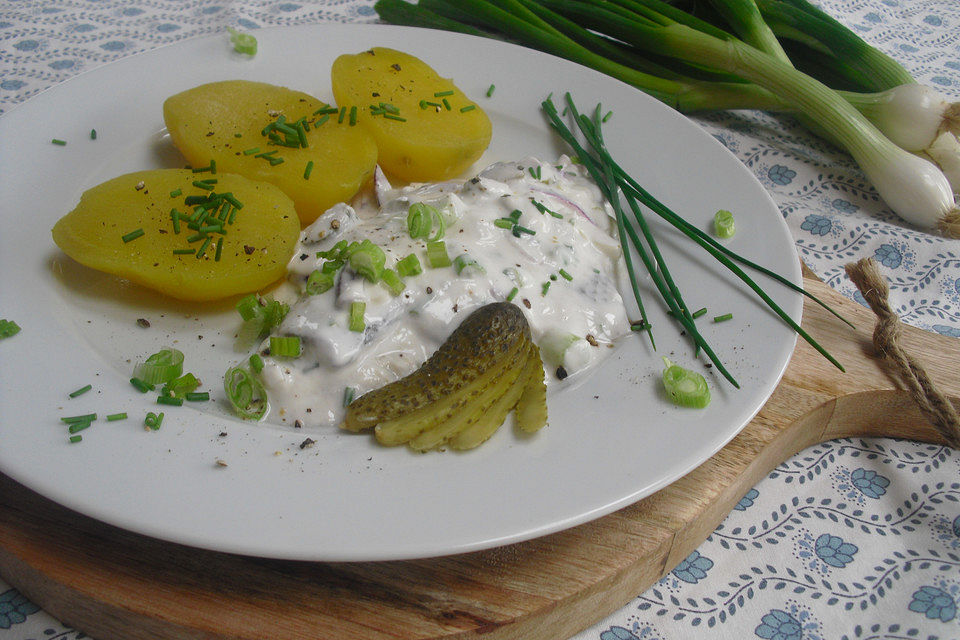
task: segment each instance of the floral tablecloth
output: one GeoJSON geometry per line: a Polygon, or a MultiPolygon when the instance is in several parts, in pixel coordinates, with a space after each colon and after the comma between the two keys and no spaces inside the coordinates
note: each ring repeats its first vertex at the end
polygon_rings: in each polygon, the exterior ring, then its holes
{"type": "MultiPolygon", "coordinates": [[[[671,573],[613,615],[576,635],[576,640],[637,640],[758,638],[776,640],[958,639],[960,628],[960,453],[949,448],[887,439],[834,441],[809,448],[780,466],[745,496],[723,523],[671,573]]],[[[749,167],[775,198],[794,236],[800,257],[828,284],[863,302],[843,273],[843,265],[866,255],[877,258],[890,282],[893,306],[908,324],[960,338],[960,244],[907,228],[886,210],[849,157],[809,135],[788,118],[753,112],[735,112],[695,118],[749,167]]],[[[369,0],[0,0],[0,113],[81,71],[171,42],[220,31],[328,21],[377,22],[369,0]]],[[[955,0],[823,0],[822,7],[906,65],[918,79],[960,101],[960,4],[955,0]]],[[[0,640],[77,639],[86,636],[55,621],[0,578],[0,640]]]]}

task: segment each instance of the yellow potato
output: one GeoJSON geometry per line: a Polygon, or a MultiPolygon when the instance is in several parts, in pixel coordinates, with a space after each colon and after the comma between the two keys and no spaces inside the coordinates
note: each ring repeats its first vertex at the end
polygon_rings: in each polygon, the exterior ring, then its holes
{"type": "Polygon", "coordinates": [[[67,255],[86,266],[117,275],[179,299],[188,300],[213,300],[258,290],[283,276],[299,236],[299,222],[292,200],[273,185],[230,174],[198,174],[182,169],[164,169],[126,174],[103,183],[85,192],[76,208],[59,220],[52,231],[54,241],[67,255]],[[174,208],[188,217],[194,213],[197,205],[187,205],[187,198],[209,198],[228,194],[243,206],[235,211],[231,225],[230,210],[218,209],[204,224],[209,243],[202,239],[189,241],[199,230],[189,229],[187,220],[180,220],[178,234],[170,213],[174,208]],[[217,180],[211,190],[193,186],[194,181],[217,180]],[[210,228],[222,213],[225,217],[222,234],[210,228]],[[142,235],[125,242],[122,237],[142,231],[142,235]],[[175,250],[195,250],[194,254],[174,254],[175,250]],[[222,238],[220,257],[217,261],[217,242],[222,238]],[[202,257],[198,252],[206,244],[202,257]]]}
{"type": "Polygon", "coordinates": [[[342,55],[335,60],[332,69],[332,83],[334,96],[339,105],[358,106],[360,124],[372,134],[379,150],[378,162],[385,171],[406,181],[439,181],[459,176],[478,159],[489,144],[491,137],[491,123],[485,113],[448,79],[441,78],[434,70],[416,57],[391,49],[378,47],[355,55],[342,55]],[[381,103],[391,105],[399,111],[395,115],[404,120],[392,119],[389,114],[371,115],[370,105],[379,107],[381,103]],[[442,104],[445,99],[450,109],[442,104]]]}
{"type": "Polygon", "coordinates": [[[340,122],[337,114],[316,114],[328,106],[310,95],[270,84],[239,80],[232,80],[202,85],[175,95],[165,101],[163,109],[165,122],[174,143],[193,167],[207,166],[213,159],[219,171],[234,173],[275,184],[293,200],[302,223],[309,224],[333,204],[351,199],[372,177],[377,157],[376,144],[363,127],[349,125],[349,117],[340,122]],[[284,127],[305,117],[304,138],[307,146],[289,147],[273,143],[269,136],[272,132],[286,143],[288,135],[281,130],[264,131],[282,115],[284,127]],[[256,157],[261,153],[275,152],[271,157],[256,157]],[[308,177],[304,177],[309,162],[313,163],[308,177]]]}

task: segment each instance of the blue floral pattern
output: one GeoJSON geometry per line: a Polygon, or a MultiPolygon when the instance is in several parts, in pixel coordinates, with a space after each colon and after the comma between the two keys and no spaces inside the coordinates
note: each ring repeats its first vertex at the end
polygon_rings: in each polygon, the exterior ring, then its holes
{"type": "MultiPolygon", "coordinates": [[[[846,640],[960,637],[960,481],[960,453],[938,446],[879,439],[836,441],[813,446],[780,465],[754,489],[750,489],[705,542],[629,605],[576,636],[576,640],[639,640],[753,638],[768,640],[846,640]]],[[[864,304],[843,272],[843,265],[869,255],[877,259],[890,282],[892,306],[907,323],[960,339],[960,243],[917,230],[890,213],[847,154],[805,132],[791,116],[738,111],[700,116],[694,119],[751,170],[777,203],[803,260],[828,284],[864,304]]],[[[193,0],[20,0],[0,4],[0,114],[49,87],[96,66],[162,45],[223,30],[227,25],[249,30],[270,26],[325,22],[376,22],[373,0],[193,0]]],[[[876,46],[895,56],[921,81],[939,88],[950,100],[960,100],[960,4],[938,0],[820,0],[816,2],[876,46]]],[[[0,640],[46,637],[55,640],[77,640],[85,636],[56,622],[15,590],[0,581],[0,640]]]]}

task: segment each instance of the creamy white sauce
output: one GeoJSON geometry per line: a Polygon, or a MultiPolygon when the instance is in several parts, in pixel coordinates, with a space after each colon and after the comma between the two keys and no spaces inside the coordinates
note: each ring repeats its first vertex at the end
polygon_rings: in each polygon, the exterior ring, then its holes
{"type": "Polygon", "coordinates": [[[276,334],[301,337],[302,351],[300,358],[267,358],[261,377],[269,394],[272,420],[307,426],[335,425],[342,419],[345,388],[354,388],[356,397],[411,373],[429,357],[469,313],[487,303],[505,300],[516,287],[514,301],[525,313],[533,338],[543,349],[548,383],[560,365],[569,374],[585,371],[604,358],[612,341],[630,330],[617,285],[622,255],[610,208],[583,168],[564,156],[554,164],[532,159],[494,164],[469,181],[392,188],[379,174],[374,195],[350,204],[337,204],[303,231],[298,249],[289,266],[290,280],[302,290],[307,277],[324,262],[316,253],[330,249],[336,242],[369,240],[385,251],[387,268],[411,253],[418,255],[424,272],[405,279],[406,290],[394,297],[382,283],[370,283],[346,266],[337,273],[336,287],[318,295],[303,295],[293,305],[276,334]],[[407,231],[408,206],[418,201],[436,207],[448,221],[444,238],[451,261],[466,252],[484,271],[465,269],[459,277],[454,267],[429,268],[424,239],[412,240],[407,231]],[[353,332],[348,329],[349,309],[354,301],[366,303],[364,332],[353,332]],[[514,233],[493,223],[519,209],[519,224],[535,233],[514,233]],[[542,213],[533,201],[550,210],[542,213]]]}

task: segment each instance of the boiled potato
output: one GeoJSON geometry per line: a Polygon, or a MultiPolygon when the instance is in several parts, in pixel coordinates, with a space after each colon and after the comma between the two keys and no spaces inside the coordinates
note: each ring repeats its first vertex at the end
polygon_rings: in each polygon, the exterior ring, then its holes
{"type": "Polygon", "coordinates": [[[193,167],[207,166],[214,159],[218,170],[272,183],[293,199],[302,224],[307,225],[335,203],[350,200],[372,177],[377,157],[377,146],[364,128],[350,125],[349,117],[340,122],[337,114],[317,114],[329,106],[310,95],[270,84],[240,80],[232,80],[205,84],[172,96],[164,102],[164,119],[173,142],[193,167]],[[298,138],[297,147],[278,145],[276,139],[288,143],[288,136],[283,129],[301,118],[307,119],[303,134],[304,148],[298,138]],[[282,118],[279,128],[269,127],[282,118]],[[312,162],[312,168],[307,175],[307,165],[312,162]],[[270,157],[259,155],[274,152],[270,157]]]}
{"type": "Polygon", "coordinates": [[[165,169],[131,173],[107,181],[86,191],[75,208],[56,223],[52,231],[54,241],[70,257],[87,266],[125,278],[178,299],[189,300],[213,300],[258,290],[284,276],[299,236],[299,221],[292,200],[273,185],[230,174],[198,174],[182,169],[165,169]],[[242,208],[218,209],[204,222],[203,237],[189,241],[202,230],[189,228],[188,220],[180,218],[178,234],[170,211],[175,208],[185,218],[193,215],[198,205],[187,204],[194,199],[206,198],[210,210],[220,194],[240,203],[242,208]],[[211,229],[220,214],[224,217],[222,233],[211,229]],[[212,189],[193,186],[198,180],[216,180],[206,183],[212,189]],[[218,260],[216,246],[220,238],[222,243],[218,260]],[[195,250],[191,255],[173,252],[195,250]]]}
{"type": "Polygon", "coordinates": [[[385,171],[406,181],[439,181],[459,176],[478,159],[489,144],[491,137],[491,122],[483,111],[449,80],[441,77],[431,68],[416,57],[391,49],[377,47],[359,54],[338,56],[332,67],[333,92],[338,105],[358,106],[360,124],[372,134],[379,150],[378,162],[385,171]],[[381,103],[392,106],[397,112],[374,115],[371,106],[379,108],[381,103]]]}

